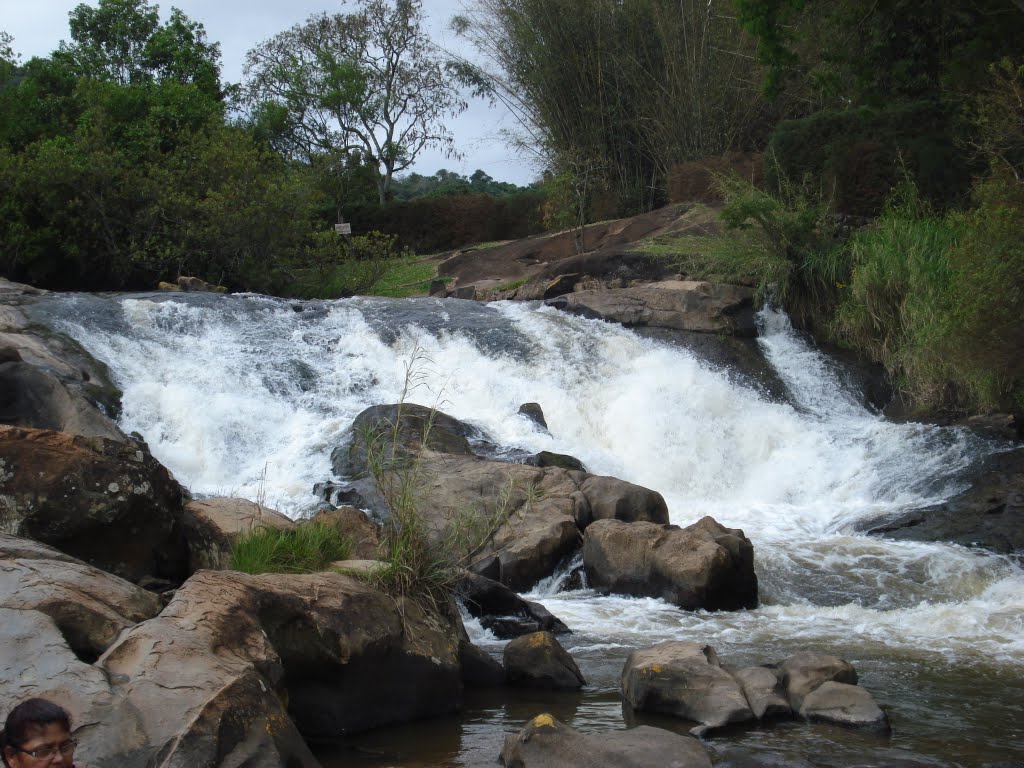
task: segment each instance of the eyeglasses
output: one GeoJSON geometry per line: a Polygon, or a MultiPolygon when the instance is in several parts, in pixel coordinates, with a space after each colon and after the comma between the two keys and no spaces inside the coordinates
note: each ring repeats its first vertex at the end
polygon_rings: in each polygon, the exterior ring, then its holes
{"type": "Polygon", "coordinates": [[[49,746],[41,747],[31,750],[26,750],[20,747],[14,747],[15,750],[27,755],[36,760],[44,760],[52,758],[59,752],[63,755],[69,755],[73,753],[79,741],[73,737],[55,746],[49,746]]]}

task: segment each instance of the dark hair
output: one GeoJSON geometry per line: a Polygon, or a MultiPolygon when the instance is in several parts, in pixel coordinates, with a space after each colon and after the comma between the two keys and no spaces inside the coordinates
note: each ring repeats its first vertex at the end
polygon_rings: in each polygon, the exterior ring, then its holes
{"type": "Polygon", "coordinates": [[[31,732],[51,724],[59,724],[70,732],[71,722],[68,712],[57,704],[41,698],[33,698],[25,701],[15,707],[8,715],[3,732],[0,735],[0,749],[7,746],[19,747],[32,738],[31,732]]]}

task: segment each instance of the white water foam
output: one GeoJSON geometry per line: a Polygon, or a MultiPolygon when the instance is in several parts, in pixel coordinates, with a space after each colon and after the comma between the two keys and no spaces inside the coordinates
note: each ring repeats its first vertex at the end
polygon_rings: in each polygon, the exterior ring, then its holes
{"type": "Polygon", "coordinates": [[[491,323],[486,332],[460,327],[460,303],[352,300],[330,303],[320,312],[296,312],[285,302],[258,297],[228,297],[221,305],[131,297],[117,302],[128,332],[73,322],[66,328],[109,365],[124,392],[122,428],[142,433],[157,456],[196,494],[258,497],[294,516],[313,505],[312,486],[330,477],[330,451],[343,441],[346,428],[365,406],[398,401],[408,361],[418,353],[430,358],[417,369],[423,382],[408,398],[478,425],[498,444],[577,455],[593,473],[613,475],[658,490],[666,497],[673,521],[683,526],[709,513],[728,526],[743,528],[755,545],[764,608],[733,614],[684,614],[658,601],[538,594],[550,609],[592,642],[635,645],[687,634],[727,642],[743,637],[756,641],[779,636],[832,643],[859,636],[863,643],[941,653],[1024,659],[1020,569],[1001,558],[952,546],[894,542],[855,534],[856,522],[945,498],[959,488],[957,472],[989,447],[962,431],[888,422],[863,407],[822,355],[792,332],[782,314],[764,313],[760,344],[790,393],[792,404],[771,402],[683,350],[640,338],[623,328],[530,305],[505,303],[474,309],[476,322],[491,323]],[[516,413],[520,403],[541,403],[551,434],[516,413]],[[381,333],[380,318],[394,312],[404,319],[388,333],[381,333]],[[516,340],[495,348],[487,334],[516,340]]]}

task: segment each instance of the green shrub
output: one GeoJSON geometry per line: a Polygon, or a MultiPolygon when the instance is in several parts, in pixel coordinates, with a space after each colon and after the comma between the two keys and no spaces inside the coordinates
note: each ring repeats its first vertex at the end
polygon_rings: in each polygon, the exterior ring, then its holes
{"type": "Polygon", "coordinates": [[[925,101],[900,104],[884,109],[866,107],[841,111],[824,111],[803,119],[781,122],[772,134],[766,156],[766,178],[770,188],[780,189],[785,180],[809,177],[819,180],[822,194],[831,198],[834,211],[861,216],[877,216],[904,174],[908,172],[924,198],[941,208],[962,203],[968,198],[974,168],[961,145],[962,128],[954,111],[939,102],[925,101]]]}
{"type": "Polygon", "coordinates": [[[325,570],[332,562],[349,559],[352,548],[351,541],[333,526],[314,522],[306,522],[284,530],[263,526],[259,526],[239,537],[232,549],[231,558],[231,569],[253,574],[268,573],[311,573],[325,570]]]}

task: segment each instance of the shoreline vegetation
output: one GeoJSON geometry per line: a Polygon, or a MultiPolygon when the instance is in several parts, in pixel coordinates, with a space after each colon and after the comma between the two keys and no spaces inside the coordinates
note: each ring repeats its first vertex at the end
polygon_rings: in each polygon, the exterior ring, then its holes
{"type": "MultiPolygon", "coordinates": [[[[101,0],[70,13],[70,37],[49,56],[20,61],[16,40],[0,32],[0,274],[11,280],[54,290],[146,290],[184,275],[237,290],[300,298],[425,295],[442,257],[469,247],[571,229],[583,251],[587,223],[621,219],[672,203],[721,205],[721,227],[708,237],[663,237],[636,247],[673,263],[685,278],[749,282],[775,297],[803,328],[883,366],[915,417],[1024,411],[1023,249],[1017,235],[1024,220],[1024,13],[1013,4],[936,2],[927,14],[901,1],[881,10],[863,0],[845,0],[826,9],[778,0],[639,1],[628,9],[569,0],[545,4],[476,0],[452,27],[479,50],[477,60],[443,60],[425,52],[423,3],[357,0],[340,15],[321,14],[252,48],[243,83],[221,81],[219,45],[207,39],[203,24],[177,11],[162,22],[156,6],[139,0],[101,0]],[[458,94],[471,92],[501,102],[527,127],[545,170],[530,188],[506,184],[483,173],[402,173],[425,143],[452,142],[443,122],[466,107],[458,94]],[[422,111],[391,113],[372,94],[401,81],[422,111]],[[381,133],[399,127],[420,143],[386,144],[381,133]],[[286,42],[309,60],[293,69],[279,56],[286,42]],[[371,51],[400,42],[386,72],[371,51]],[[375,127],[358,141],[354,119],[375,127]],[[351,223],[353,235],[335,234],[339,222],[351,223]]],[[[524,277],[496,270],[491,293],[515,295],[524,277]]]]}

